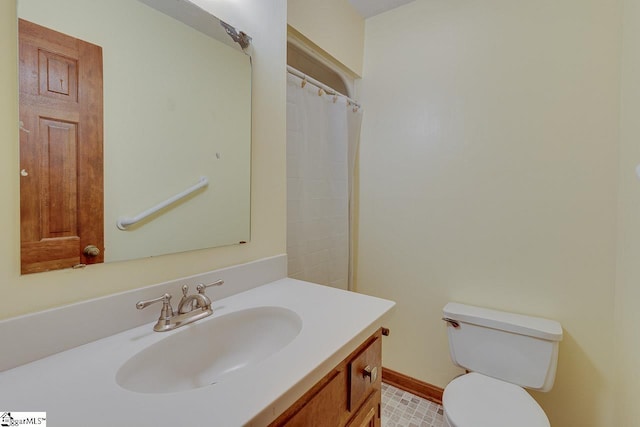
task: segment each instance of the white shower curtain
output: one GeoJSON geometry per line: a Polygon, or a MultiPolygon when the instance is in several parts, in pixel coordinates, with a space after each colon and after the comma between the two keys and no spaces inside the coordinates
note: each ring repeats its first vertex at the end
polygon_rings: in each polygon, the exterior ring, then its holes
{"type": "Polygon", "coordinates": [[[317,87],[310,84],[302,85],[302,79],[289,74],[287,92],[287,237],[288,273],[290,277],[343,289],[350,289],[351,273],[350,267],[351,250],[350,203],[353,184],[353,173],[362,117],[361,112],[353,109],[343,97],[336,98],[326,94],[319,96],[317,87]]]}

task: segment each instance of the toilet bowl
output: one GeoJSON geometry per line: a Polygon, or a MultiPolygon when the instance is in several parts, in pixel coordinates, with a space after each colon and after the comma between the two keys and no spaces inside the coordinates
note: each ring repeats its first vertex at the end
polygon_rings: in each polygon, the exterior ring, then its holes
{"type": "Polygon", "coordinates": [[[445,426],[450,427],[551,427],[546,414],[533,398],[521,387],[477,373],[469,373],[455,379],[446,386],[443,396],[445,426]]]}
{"type": "Polygon", "coordinates": [[[550,427],[549,421],[543,410],[524,388],[548,392],[553,386],[556,371],[559,342],[562,338],[562,327],[555,321],[450,302],[443,308],[444,318],[448,326],[449,347],[452,363],[470,372],[454,379],[446,386],[443,396],[444,419],[446,427],[550,427]]]}

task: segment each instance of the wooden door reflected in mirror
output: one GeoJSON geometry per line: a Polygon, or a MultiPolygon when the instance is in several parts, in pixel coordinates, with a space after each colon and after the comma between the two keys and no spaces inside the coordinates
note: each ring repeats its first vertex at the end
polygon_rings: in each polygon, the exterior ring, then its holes
{"type": "Polygon", "coordinates": [[[104,261],[103,210],[103,109],[102,52],[100,47],[25,20],[19,19],[20,128],[21,208],[21,272],[25,274],[100,262],[104,261]]]}

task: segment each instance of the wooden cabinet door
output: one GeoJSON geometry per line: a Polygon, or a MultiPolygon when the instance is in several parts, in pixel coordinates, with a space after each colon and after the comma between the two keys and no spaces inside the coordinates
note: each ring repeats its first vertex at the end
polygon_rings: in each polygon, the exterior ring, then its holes
{"type": "Polygon", "coordinates": [[[374,393],[359,410],[355,417],[351,421],[348,425],[348,427],[381,427],[380,410],[381,397],[380,393],[374,393]]]}
{"type": "Polygon", "coordinates": [[[103,164],[103,116],[102,49],[97,46],[21,19],[19,25],[20,129],[21,209],[21,273],[30,273],[70,267],[104,261],[103,164]],[[87,248],[94,245],[99,252],[87,248]]]}
{"type": "Polygon", "coordinates": [[[348,364],[349,376],[349,410],[355,410],[360,407],[367,398],[374,392],[380,392],[381,388],[381,350],[382,340],[381,336],[377,336],[375,340],[368,345],[363,351],[352,359],[348,364]],[[366,377],[365,373],[366,368],[373,371],[366,377]]]}
{"type": "Polygon", "coordinates": [[[377,368],[376,372],[380,372],[382,336],[380,330],[367,339],[355,350],[278,417],[268,427],[306,427],[311,426],[318,427],[363,426],[380,427],[381,378],[379,374],[367,376],[362,375],[366,367],[377,368]]]}
{"type": "MultiPolygon", "coordinates": [[[[344,369],[332,371],[333,372],[314,388],[321,387],[316,393],[312,388],[313,397],[306,401],[296,413],[283,424],[274,424],[277,425],[285,425],[288,427],[306,427],[310,426],[319,427],[336,427],[344,424],[344,419],[347,413],[346,404],[346,373],[344,369]]],[[[299,409],[294,406],[293,410],[299,409]]]]}

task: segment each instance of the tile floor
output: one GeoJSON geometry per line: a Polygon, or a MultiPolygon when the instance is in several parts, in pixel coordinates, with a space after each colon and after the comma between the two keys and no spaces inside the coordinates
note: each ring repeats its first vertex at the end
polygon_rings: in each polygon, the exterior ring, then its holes
{"type": "Polygon", "coordinates": [[[382,427],[443,427],[443,423],[442,406],[421,398],[390,385],[382,383],[382,427]]]}

